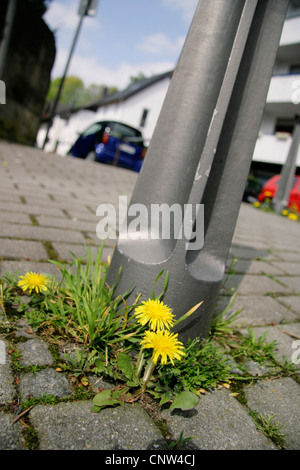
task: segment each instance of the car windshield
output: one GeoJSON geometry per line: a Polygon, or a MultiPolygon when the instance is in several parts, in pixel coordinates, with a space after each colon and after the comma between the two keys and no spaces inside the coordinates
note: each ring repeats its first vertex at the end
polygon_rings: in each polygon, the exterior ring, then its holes
{"type": "Polygon", "coordinates": [[[111,126],[111,135],[112,135],[117,138],[126,140],[127,141],[138,142],[142,143],[142,137],[140,131],[137,130],[129,127],[120,123],[113,123],[111,126]]]}
{"type": "Polygon", "coordinates": [[[86,137],[90,135],[95,134],[101,130],[103,126],[101,123],[94,123],[85,130],[81,135],[82,137],[86,137]]]}

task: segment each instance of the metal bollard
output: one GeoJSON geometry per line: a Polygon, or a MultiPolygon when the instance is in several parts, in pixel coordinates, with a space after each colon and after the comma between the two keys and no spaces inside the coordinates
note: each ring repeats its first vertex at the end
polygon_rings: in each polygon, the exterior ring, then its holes
{"type": "Polygon", "coordinates": [[[276,193],[274,197],[273,202],[274,208],[277,213],[281,213],[283,209],[287,208],[289,201],[289,197],[293,182],[296,168],[296,163],[300,140],[300,117],[296,115],[294,128],[293,137],[287,158],[285,163],[282,168],[281,175],[276,193]]]}
{"type": "MultiPolygon", "coordinates": [[[[173,309],[174,314],[179,317],[200,301],[204,301],[196,313],[180,324],[179,335],[182,341],[198,337],[205,338],[209,331],[215,303],[225,272],[225,265],[232,239],[259,129],[287,7],[289,0],[200,0],[159,117],[149,148],[130,201],[124,228],[120,233],[108,273],[107,281],[110,286],[114,283],[121,266],[122,270],[116,292],[121,295],[132,285],[131,301],[141,292],[143,301],[150,297],[156,276],[163,270],[170,275],[168,288],[163,301],[173,309]],[[176,223],[171,222],[170,237],[157,237],[157,233],[145,228],[152,208],[164,205],[172,210],[180,207],[183,215],[186,207],[201,205],[204,211],[203,243],[196,249],[183,237],[178,237],[176,223]],[[146,208],[140,233],[131,234],[135,212],[141,205],[146,208]]],[[[202,222],[194,212],[193,222],[202,222]]]]}

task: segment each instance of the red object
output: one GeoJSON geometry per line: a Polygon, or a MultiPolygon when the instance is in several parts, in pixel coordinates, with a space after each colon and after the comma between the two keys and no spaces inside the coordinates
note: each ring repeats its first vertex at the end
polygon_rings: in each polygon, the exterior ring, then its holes
{"type": "Polygon", "coordinates": [[[102,142],[103,144],[107,144],[109,139],[109,135],[108,133],[104,133],[103,135],[102,142]]]}
{"type": "MultiPolygon", "coordinates": [[[[258,197],[259,202],[263,202],[267,198],[271,199],[275,196],[280,178],[280,175],[275,175],[266,182],[263,187],[258,197]]],[[[300,211],[300,176],[295,176],[293,184],[290,193],[288,207],[292,207],[298,211],[300,211]]]]}

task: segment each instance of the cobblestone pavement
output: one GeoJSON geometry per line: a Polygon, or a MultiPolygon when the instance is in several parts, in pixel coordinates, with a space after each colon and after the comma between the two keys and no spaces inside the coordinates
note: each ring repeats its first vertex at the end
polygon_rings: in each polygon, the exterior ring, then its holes
{"type": "MultiPolygon", "coordinates": [[[[84,245],[96,246],[100,244],[95,231],[99,219],[96,215],[97,206],[104,203],[118,205],[118,195],[130,197],[137,175],[126,170],[45,153],[29,147],[0,142],[0,275],[18,270],[22,275],[29,270],[57,274],[57,269],[48,259],[70,261],[70,251],[79,256],[85,253],[84,245]]],[[[162,450],[169,449],[160,426],[144,407],[128,405],[104,410],[97,414],[91,412],[91,401],[76,399],[73,385],[68,376],[56,371],[53,350],[20,319],[16,335],[21,341],[13,344],[20,354],[20,373],[11,368],[11,342],[0,333],[1,344],[7,357],[0,366],[0,450],[29,449],[28,426],[34,430],[35,449],[66,450],[162,450]],[[38,403],[26,412],[26,419],[20,416],[20,404],[29,396],[35,397],[38,403]],[[60,398],[56,404],[39,402],[38,398],[47,395],[60,398]],[[39,366],[38,372],[33,372],[33,366],[39,366]]],[[[300,332],[300,224],[277,215],[260,211],[246,204],[242,205],[228,261],[229,268],[233,259],[237,259],[233,274],[227,277],[218,299],[217,310],[221,311],[227,305],[231,288],[237,292],[232,311],[242,310],[235,321],[237,329],[246,334],[250,325],[258,338],[267,331],[267,340],[277,341],[276,356],[279,363],[292,358],[299,348],[300,332]]],[[[299,364],[293,376],[268,379],[261,365],[251,362],[248,370],[256,380],[244,388],[244,403],[239,402],[224,386],[203,395],[194,409],[186,412],[164,410],[161,418],[176,441],[182,434],[193,438],[185,445],[191,452],[200,449],[245,449],[249,450],[278,449],[277,445],[263,432],[256,427],[252,412],[258,413],[267,419],[274,415],[285,438],[285,449],[300,450],[300,403],[299,364]]],[[[105,249],[106,256],[112,252],[114,244],[110,240],[105,249]]],[[[90,377],[90,386],[96,391],[99,386],[94,377],[90,377]]]]}

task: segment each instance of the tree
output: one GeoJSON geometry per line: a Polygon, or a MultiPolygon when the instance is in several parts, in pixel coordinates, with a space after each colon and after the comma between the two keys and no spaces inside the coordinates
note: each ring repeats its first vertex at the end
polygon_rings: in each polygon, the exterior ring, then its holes
{"type": "Polygon", "coordinates": [[[139,72],[139,74],[135,76],[131,76],[130,79],[130,84],[131,84],[135,83],[139,81],[148,78],[141,72],[139,72]]]}
{"type": "MultiPolygon", "coordinates": [[[[115,87],[109,87],[105,85],[92,84],[87,87],[86,88],[83,82],[79,77],[73,76],[66,76],[63,87],[60,96],[59,103],[68,105],[79,106],[86,104],[94,100],[100,99],[106,94],[114,93],[118,89],[115,87]]],[[[61,78],[57,78],[52,80],[50,85],[46,99],[47,102],[54,101],[56,98],[61,80],[61,78]]]]}
{"type": "Polygon", "coordinates": [[[52,0],[27,0],[38,12],[41,16],[47,11],[49,4],[52,0]]]}
{"type": "MultiPolygon", "coordinates": [[[[84,90],[84,86],[83,82],[79,77],[70,76],[65,78],[64,84],[61,93],[59,102],[63,104],[73,105],[75,106],[78,102],[84,90]]],[[[51,81],[50,87],[47,94],[46,101],[54,101],[57,95],[59,87],[61,81],[60,77],[51,81]]]]}

